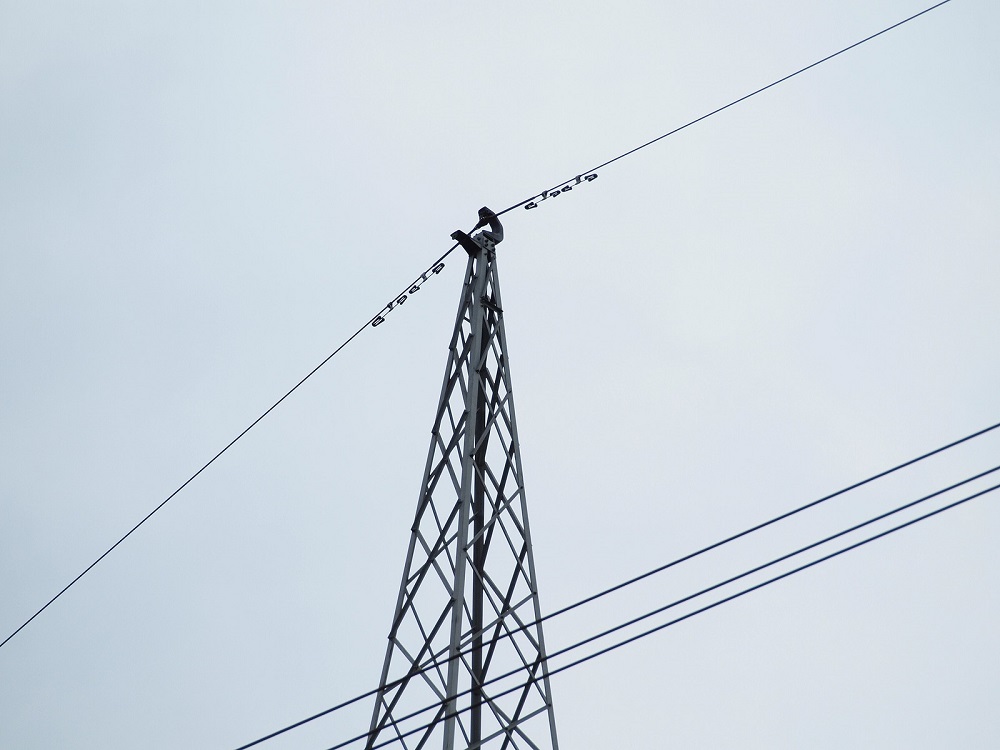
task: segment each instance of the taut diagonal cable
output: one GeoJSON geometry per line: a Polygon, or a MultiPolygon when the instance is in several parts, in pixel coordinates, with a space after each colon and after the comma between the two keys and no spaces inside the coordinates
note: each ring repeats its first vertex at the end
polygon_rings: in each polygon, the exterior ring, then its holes
{"type": "MultiPolygon", "coordinates": [[[[367,321],[237,435],[113,544],[1,642],[0,648],[6,644],[112,552],[185,488],[224,454],[342,350],[371,325],[386,311],[387,306],[383,306],[378,313],[367,321]]],[[[393,298],[399,298],[442,263],[447,256],[458,247],[456,243],[400,293],[393,298]]]]}
{"type": "MultiPolygon", "coordinates": [[[[855,489],[1000,427],[999,423],[910,460],[754,526],[743,531],[657,567],[548,614],[524,627],[531,627],[539,622],[546,621],[625,588],[754,532],[855,489]]],[[[955,483],[854,526],[716,585],[587,639],[575,645],[549,655],[549,659],[602,637],[699,596],[852,532],[987,476],[1000,470],[997,466],[955,483]]],[[[235,749],[245,750],[340,710],[376,694],[379,689],[373,689],[261,737],[235,749]]],[[[441,665],[436,656],[432,663],[414,669],[406,677],[390,682],[389,687],[441,665]]],[[[435,708],[436,703],[399,719],[403,721],[435,708]]],[[[521,668],[495,677],[491,681],[503,679],[518,672],[521,668]]],[[[460,651],[456,656],[467,655],[469,651],[460,651]]]]}
{"type": "MultiPolygon", "coordinates": [[[[0,643],[0,649],[5,645],[151,518],[155,514],[217,460],[368,327],[381,321],[383,313],[393,308],[394,301],[382,308],[276,401],[121,537],[18,627],[0,643]]],[[[529,206],[534,201],[561,194],[584,182],[591,174],[596,178],[597,171],[763,92],[851,50],[952,1],[942,1],[779,79],[606,161],[548,190],[538,193],[496,213],[500,216],[522,206],[529,206]]],[[[398,300],[423,279],[458,247],[457,242],[393,299],[398,300]]]]}
{"type": "MultiPolygon", "coordinates": [[[[854,550],[1000,489],[1000,485],[993,485],[936,509],[777,575],[658,625],[614,643],[549,671],[549,675],[553,676],[640,640],[749,594],[854,550]]],[[[396,737],[372,746],[371,750],[375,750],[399,742],[404,742],[405,738],[427,730],[439,721],[470,710],[467,706],[459,710],[443,716],[436,716],[435,720],[400,733],[396,737]]],[[[369,735],[365,732],[326,749],[339,750],[364,739],[369,735]]],[[[605,634],[598,634],[563,649],[550,657],[569,652],[605,634]]],[[[500,697],[524,689],[519,684],[496,693],[494,697],[500,697]]],[[[438,703],[404,717],[401,721],[435,708],[440,711],[444,704],[438,703]]],[[[483,682],[484,687],[508,676],[521,669],[483,682]]],[[[694,595],[659,609],[661,612],[693,597],[694,595]]],[[[742,574],[729,580],[734,581],[748,574],[742,574]]],[[[653,613],[634,619],[636,622],[653,613]]],[[[719,585],[708,588],[701,593],[714,589],[719,585]]],[[[465,690],[460,696],[471,691],[465,690]]]]}
{"type": "Polygon", "coordinates": [[[950,2],[951,0],[942,1],[818,60],[692,120],[572,177],[550,189],[535,194],[497,213],[499,217],[519,207],[536,208],[536,202],[560,195],[596,178],[598,171],[612,164],[749,99],[866,43],[922,16],[950,2]]]}

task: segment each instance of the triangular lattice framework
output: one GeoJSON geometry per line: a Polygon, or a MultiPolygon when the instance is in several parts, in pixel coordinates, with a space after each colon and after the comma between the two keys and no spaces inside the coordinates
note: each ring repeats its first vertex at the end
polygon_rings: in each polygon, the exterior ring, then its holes
{"type": "Polygon", "coordinates": [[[470,256],[447,366],[367,744],[369,750],[391,742],[413,750],[430,747],[558,750],[527,514],[493,242],[478,234],[473,245],[464,242],[470,256]]]}

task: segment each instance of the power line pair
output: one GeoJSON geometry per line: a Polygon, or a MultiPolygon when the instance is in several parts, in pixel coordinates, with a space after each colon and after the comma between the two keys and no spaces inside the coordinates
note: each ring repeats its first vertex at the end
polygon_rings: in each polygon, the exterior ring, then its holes
{"type": "MultiPolygon", "coordinates": [[[[573,603],[524,626],[528,628],[571,611],[712,551],[883,478],[1000,428],[998,423],[793,509],[573,603]]],[[[549,661],[654,616],[797,556],[1000,471],[998,465],[900,506],[748,570],[575,643],[548,655],[549,661]]],[[[882,532],[707,606],[571,663],[548,671],[552,675],[602,655],[715,607],[888,535],[1000,488],[998,484],[882,532]]],[[[379,690],[375,688],[237,748],[245,750],[375,695],[379,690]]],[[[438,653],[431,662],[420,669],[414,669],[397,683],[441,666],[447,662],[438,653]]],[[[397,722],[405,721],[444,705],[435,703],[399,718],[397,722]]],[[[499,675],[487,681],[484,685],[495,683],[523,671],[523,667],[499,675]]],[[[366,732],[330,749],[335,750],[368,737],[366,732]]],[[[430,728],[436,722],[431,722],[413,731],[430,728]]],[[[461,651],[457,656],[467,655],[469,651],[461,651]]]]}

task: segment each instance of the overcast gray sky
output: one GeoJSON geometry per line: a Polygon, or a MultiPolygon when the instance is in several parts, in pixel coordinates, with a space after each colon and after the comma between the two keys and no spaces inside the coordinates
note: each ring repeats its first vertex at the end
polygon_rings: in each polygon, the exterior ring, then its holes
{"type": "MultiPolygon", "coordinates": [[[[126,2],[0,2],[0,593],[0,637],[5,637],[440,255],[484,203],[500,210],[926,7],[913,0],[568,3],[126,2]]],[[[956,0],[900,29],[608,168],[592,184],[533,210],[508,213],[498,261],[543,612],[1000,420],[1000,252],[1000,6],[986,0],[956,0]]],[[[231,748],[374,686],[378,677],[465,264],[456,256],[407,305],[356,341],[0,652],[0,746],[7,748],[231,748]]],[[[552,679],[563,748],[990,748],[1000,746],[999,500],[992,495],[552,679]]],[[[1000,462],[1000,435],[982,439],[713,558],[545,625],[551,649],[1000,462]]],[[[318,750],[367,728],[369,703],[263,746],[318,750]]]]}

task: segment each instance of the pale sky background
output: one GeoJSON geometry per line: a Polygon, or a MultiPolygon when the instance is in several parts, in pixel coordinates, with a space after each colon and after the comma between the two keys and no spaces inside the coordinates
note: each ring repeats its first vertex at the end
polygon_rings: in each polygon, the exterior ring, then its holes
{"type": "MultiPolygon", "coordinates": [[[[21,2],[0,1],[0,637],[5,637],[451,245],[449,233],[472,224],[481,205],[502,209],[926,7],[912,0],[472,3],[304,2],[21,2]]],[[[957,0],[894,32],[606,169],[594,183],[534,210],[509,213],[498,259],[543,612],[1000,420],[1000,138],[1000,4],[986,0],[957,0]]],[[[465,265],[458,255],[402,309],[361,337],[0,652],[0,748],[232,748],[372,687],[377,682],[465,265]]],[[[994,748],[1000,746],[1000,498],[990,496],[552,679],[562,748],[994,748]]],[[[545,625],[550,650],[1000,462],[999,435],[988,437],[738,547],[545,625]]],[[[368,703],[261,747],[320,750],[368,727],[368,703]]]]}

